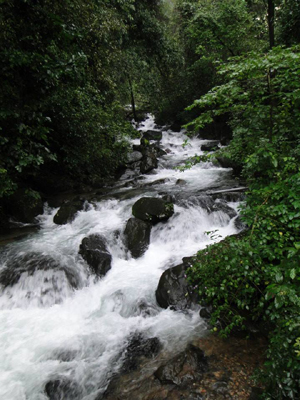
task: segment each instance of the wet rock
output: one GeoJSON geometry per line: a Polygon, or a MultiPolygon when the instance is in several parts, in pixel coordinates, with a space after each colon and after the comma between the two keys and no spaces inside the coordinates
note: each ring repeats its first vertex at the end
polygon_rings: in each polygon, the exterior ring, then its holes
{"type": "Polygon", "coordinates": [[[225,200],[217,200],[214,205],[213,207],[214,211],[221,211],[228,215],[231,218],[229,219],[233,218],[238,215],[236,211],[237,210],[235,210],[227,204],[225,200]]]}
{"type": "Polygon", "coordinates": [[[201,318],[208,320],[210,319],[211,315],[212,308],[210,307],[204,307],[200,310],[199,314],[201,318]]]}
{"type": "MultiPolygon", "coordinates": [[[[0,278],[0,283],[4,288],[10,286],[17,284],[22,274],[26,273],[30,276],[34,275],[38,271],[46,271],[53,270],[54,273],[59,271],[63,272],[67,279],[70,285],[75,288],[78,286],[79,279],[77,275],[74,271],[69,268],[65,266],[61,266],[58,262],[49,256],[46,256],[39,253],[31,252],[24,255],[18,256],[8,262],[6,268],[1,271],[0,278]]],[[[52,283],[55,285],[55,282],[52,283]]]]}
{"type": "Polygon", "coordinates": [[[157,156],[159,157],[163,157],[161,156],[167,155],[167,153],[164,149],[160,148],[158,148],[157,151],[157,156]]]}
{"type": "Polygon", "coordinates": [[[64,225],[71,222],[75,219],[76,213],[84,209],[84,206],[85,200],[80,198],[77,198],[77,199],[65,201],[58,211],[55,215],[53,221],[56,224],[60,225],[64,225]]]}
{"type": "Polygon", "coordinates": [[[184,310],[190,308],[197,303],[197,295],[188,284],[186,278],[186,271],[189,266],[187,263],[183,263],[172,268],[166,270],[162,275],[159,282],[156,292],[156,300],[160,307],[164,308],[168,308],[170,305],[172,309],[180,310],[184,310]]]}
{"type": "Polygon", "coordinates": [[[145,150],[143,156],[140,166],[140,170],[142,174],[148,173],[149,172],[158,167],[158,162],[156,156],[156,152],[151,148],[145,150]]]}
{"type": "Polygon", "coordinates": [[[211,197],[215,199],[222,199],[229,202],[236,202],[241,201],[245,199],[245,193],[237,191],[238,192],[227,192],[216,194],[212,194],[211,197]]]}
{"type": "Polygon", "coordinates": [[[43,214],[43,203],[40,196],[38,192],[32,190],[22,189],[18,189],[13,195],[8,198],[6,206],[8,213],[15,219],[20,222],[27,223],[33,223],[35,219],[38,215],[43,214]]]}
{"type": "Polygon", "coordinates": [[[138,172],[140,171],[140,167],[141,163],[142,162],[139,161],[135,162],[129,165],[128,168],[130,168],[132,170],[136,170],[138,172]]]}
{"type": "Polygon", "coordinates": [[[180,186],[184,186],[188,183],[186,181],[182,179],[179,179],[176,181],[176,185],[180,186]]]}
{"type": "Polygon", "coordinates": [[[150,317],[152,317],[158,314],[159,312],[159,308],[156,306],[150,303],[150,304],[145,301],[140,301],[136,306],[131,315],[132,315],[136,316],[141,315],[145,318],[150,317]]]}
{"type": "Polygon", "coordinates": [[[166,195],[162,196],[162,198],[165,202],[170,203],[174,203],[174,197],[171,195],[166,195]]]}
{"type": "Polygon", "coordinates": [[[74,350],[61,349],[57,349],[59,350],[54,351],[50,359],[56,359],[62,362],[69,362],[75,360],[77,355],[78,355],[78,352],[74,350]]]}
{"type": "Polygon", "coordinates": [[[230,140],[230,137],[223,136],[222,138],[221,136],[220,143],[222,146],[227,146],[230,142],[231,138],[230,140]]]}
{"type": "Polygon", "coordinates": [[[124,233],[126,240],[126,244],[133,257],[137,258],[144,254],[148,247],[150,242],[151,224],[142,220],[134,218],[130,218],[127,223],[124,233]]]}
{"type": "Polygon", "coordinates": [[[52,380],[46,383],[45,387],[45,391],[49,399],[50,400],[72,400],[80,397],[77,396],[80,396],[80,392],[79,388],[77,384],[68,378],[64,377],[56,380],[52,380]]]}
{"type": "Polygon", "coordinates": [[[167,364],[160,366],[154,374],[157,379],[163,384],[173,384],[177,386],[185,386],[192,383],[194,381],[198,381],[202,379],[203,375],[208,369],[208,363],[203,351],[197,347],[193,345],[189,345],[185,351],[179,354],[170,360],[167,364]]]}
{"type": "Polygon", "coordinates": [[[179,122],[174,122],[170,125],[170,129],[174,132],[180,132],[181,130],[181,123],[179,122]]]}
{"type": "Polygon", "coordinates": [[[127,157],[127,163],[130,164],[135,163],[139,161],[143,158],[143,154],[139,151],[133,151],[133,152],[128,154],[127,157]]]}
{"type": "Polygon", "coordinates": [[[246,230],[247,226],[242,220],[240,216],[239,216],[235,219],[234,223],[235,227],[240,231],[246,230]]]}
{"type": "Polygon", "coordinates": [[[218,147],[219,142],[217,141],[212,141],[212,142],[204,144],[201,146],[201,150],[204,151],[209,151],[207,152],[215,151],[219,149],[219,145],[218,147]]]}
{"type": "Polygon", "coordinates": [[[174,208],[173,203],[169,203],[160,198],[144,197],[140,199],[133,205],[132,210],[133,215],[137,218],[147,222],[156,223],[168,220],[174,213],[174,208]]]}
{"type": "Polygon", "coordinates": [[[211,388],[214,393],[224,395],[228,394],[228,382],[224,381],[216,381],[212,386],[212,388],[211,388]]]}
{"type": "Polygon", "coordinates": [[[210,213],[214,211],[215,202],[211,196],[204,195],[196,196],[192,196],[188,193],[180,193],[175,195],[175,200],[176,204],[186,207],[195,206],[200,207],[210,213]]]}
{"type": "Polygon", "coordinates": [[[87,263],[95,274],[99,276],[104,276],[111,268],[111,263],[112,257],[107,249],[106,242],[105,238],[101,235],[97,234],[93,234],[83,239],[79,249],[79,253],[82,257],[87,263]]]}
{"type": "Polygon", "coordinates": [[[227,157],[223,156],[216,156],[216,158],[220,165],[224,168],[232,168],[234,174],[239,176],[242,170],[242,166],[238,164],[238,163],[227,157]]]}
{"type": "Polygon", "coordinates": [[[136,151],[142,153],[144,149],[144,145],[143,147],[140,143],[139,145],[132,145],[133,152],[134,151],[136,151]]]}
{"type": "Polygon", "coordinates": [[[124,361],[122,368],[122,372],[127,372],[135,370],[138,366],[140,357],[152,358],[156,356],[161,350],[162,346],[158,338],[154,337],[155,338],[146,338],[140,333],[136,333],[132,338],[128,346],[123,355],[124,361]]]}
{"type": "Polygon", "coordinates": [[[143,133],[143,138],[149,141],[150,140],[160,141],[162,138],[162,132],[160,131],[153,130],[149,130],[143,133]]]}
{"type": "Polygon", "coordinates": [[[170,179],[166,178],[161,178],[163,179],[159,179],[152,182],[148,183],[142,185],[143,188],[155,186],[157,185],[161,185],[165,183],[170,181],[170,179]]]}

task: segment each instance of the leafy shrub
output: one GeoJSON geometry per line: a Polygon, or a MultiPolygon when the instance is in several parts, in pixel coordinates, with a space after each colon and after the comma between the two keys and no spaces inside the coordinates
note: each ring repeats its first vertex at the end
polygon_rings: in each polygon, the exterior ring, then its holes
{"type": "Polygon", "coordinates": [[[264,323],[269,332],[269,347],[264,368],[259,375],[266,387],[264,397],[268,399],[298,399],[300,395],[300,359],[299,355],[300,327],[300,173],[299,165],[300,157],[300,62],[299,45],[292,48],[275,48],[267,54],[250,53],[246,56],[234,58],[219,70],[226,83],[217,87],[195,102],[192,108],[199,107],[204,111],[191,123],[200,128],[220,114],[230,113],[233,139],[226,151],[232,159],[243,165],[243,173],[250,188],[240,215],[250,229],[240,237],[233,236],[198,253],[197,261],[190,271],[189,276],[194,285],[198,285],[201,301],[214,305],[211,323],[220,325],[220,334],[227,335],[236,327],[245,328],[249,319],[258,324],[264,323]]]}

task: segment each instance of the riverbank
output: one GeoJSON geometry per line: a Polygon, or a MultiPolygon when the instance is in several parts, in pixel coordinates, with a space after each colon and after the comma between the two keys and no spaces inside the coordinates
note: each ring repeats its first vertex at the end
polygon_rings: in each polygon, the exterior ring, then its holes
{"type": "MultiPolygon", "coordinates": [[[[190,139],[188,145],[182,146],[187,139],[184,132],[178,133],[162,129],[162,138],[157,146],[165,152],[155,151],[157,161],[141,148],[138,140],[133,142],[133,153],[141,159],[131,162],[118,182],[104,189],[71,199],[61,205],[53,202],[46,207],[44,214],[38,217],[39,230],[1,248],[1,275],[3,279],[0,298],[1,344],[5,358],[0,367],[2,372],[0,386],[2,397],[11,400],[47,398],[63,395],[65,399],[94,399],[104,394],[110,381],[122,371],[128,350],[138,348],[138,354],[144,354],[149,347],[160,357],[186,351],[186,346],[197,338],[205,336],[208,330],[207,324],[199,315],[199,306],[195,305],[190,309],[180,310],[173,307],[160,308],[154,295],[163,272],[181,263],[183,257],[194,255],[198,250],[229,235],[236,234],[242,229],[236,225],[238,204],[242,193],[222,192],[218,195],[211,195],[206,191],[220,191],[239,187],[239,182],[231,175],[231,170],[205,162],[183,172],[173,168],[182,165],[187,157],[201,151],[201,146],[208,142],[198,138],[190,139]],[[142,197],[160,199],[167,204],[174,203],[174,213],[165,221],[153,221],[149,242],[145,247],[142,255],[134,256],[127,246],[125,229],[133,214],[132,208],[142,197]],[[110,269],[106,268],[104,276],[89,264],[89,258],[81,246],[96,235],[105,241],[104,256],[111,260],[110,269]],[[150,164],[148,158],[155,162],[150,171],[141,173],[141,169],[150,164]],[[209,232],[218,231],[214,238],[209,232]],[[24,354],[20,365],[20,354],[24,354]]],[[[154,121],[150,118],[141,128],[141,133],[155,129],[154,121]]]]}

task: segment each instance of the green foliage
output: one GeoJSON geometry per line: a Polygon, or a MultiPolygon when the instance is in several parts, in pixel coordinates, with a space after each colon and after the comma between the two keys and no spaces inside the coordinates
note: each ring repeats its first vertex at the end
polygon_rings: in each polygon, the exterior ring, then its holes
{"type": "Polygon", "coordinates": [[[284,44],[289,46],[300,42],[300,5],[299,1],[289,0],[280,1],[280,7],[278,7],[278,35],[280,42],[284,44]]]}
{"type": "Polygon", "coordinates": [[[243,220],[250,226],[248,232],[239,237],[230,237],[219,243],[210,246],[198,253],[196,262],[189,272],[191,283],[198,285],[201,301],[214,306],[211,323],[217,326],[221,323],[221,335],[227,335],[236,327],[243,328],[250,319],[259,325],[263,324],[269,328],[270,343],[265,366],[260,375],[266,386],[266,398],[275,399],[287,398],[296,399],[299,394],[300,372],[299,355],[295,349],[299,345],[300,329],[300,229],[300,172],[298,166],[294,175],[290,176],[291,171],[283,173],[276,183],[272,182],[267,186],[254,189],[247,195],[247,203],[242,211],[243,220]]]}
{"type": "Polygon", "coordinates": [[[230,123],[233,130],[234,139],[229,147],[232,158],[247,165],[247,176],[271,174],[276,170],[281,155],[292,153],[298,158],[298,149],[295,145],[299,139],[300,103],[300,76],[299,63],[300,59],[299,46],[291,48],[275,48],[267,54],[251,53],[241,57],[233,58],[231,62],[220,67],[219,73],[223,76],[225,83],[216,87],[196,101],[189,109],[200,108],[204,110],[192,123],[197,129],[212,121],[214,117],[224,114],[232,115],[230,123]]]}
{"type": "Polygon", "coordinates": [[[121,138],[130,131],[130,126],[123,120],[121,107],[115,102],[116,92],[115,82],[112,78],[116,60],[120,57],[122,38],[128,29],[134,10],[134,1],[70,1],[13,0],[1,2],[0,27],[0,56],[1,83],[0,106],[1,180],[0,197],[8,194],[15,189],[18,182],[31,179],[42,171],[54,168],[53,164],[58,160],[61,172],[72,175],[78,179],[94,179],[114,172],[125,156],[125,148],[121,138]]]}
{"type": "Polygon", "coordinates": [[[260,375],[266,386],[265,399],[299,398],[300,366],[297,350],[300,334],[300,267],[300,172],[299,168],[300,136],[300,62],[299,45],[291,48],[275,48],[267,54],[250,53],[245,56],[234,58],[228,63],[221,66],[219,71],[225,82],[216,87],[194,103],[191,108],[199,107],[204,111],[192,123],[197,128],[202,127],[215,117],[227,113],[231,116],[230,123],[233,130],[233,140],[225,151],[231,158],[243,165],[243,174],[249,186],[246,204],[241,208],[242,219],[250,229],[240,237],[231,237],[200,252],[198,258],[190,273],[190,279],[199,286],[201,300],[214,305],[212,324],[221,323],[221,333],[227,335],[236,327],[245,327],[249,318],[258,324],[264,323],[269,328],[269,346],[266,365],[260,375]]]}
{"type": "Polygon", "coordinates": [[[225,63],[229,57],[254,49],[262,48],[265,44],[264,37],[261,33],[261,26],[257,26],[256,13],[251,11],[244,0],[213,1],[209,0],[178,0],[169,12],[170,21],[166,32],[169,38],[170,47],[173,51],[168,50],[171,65],[164,69],[164,78],[165,86],[159,85],[163,89],[160,94],[161,105],[159,109],[161,117],[168,120],[176,119],[183,123],[187,121],[188,116],[196,116],[192,111],[188,113],[183,109],[200,95],[204,94],[219,81],[214,63],[217,59],[225,63]]]}

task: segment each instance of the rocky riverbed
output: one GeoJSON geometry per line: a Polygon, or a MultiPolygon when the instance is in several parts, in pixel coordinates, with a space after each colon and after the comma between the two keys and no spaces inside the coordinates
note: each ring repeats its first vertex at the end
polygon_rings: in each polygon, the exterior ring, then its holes
{"type": "MultiPolygon", "coordinates": [[[[132,141],[132,152],[119,180],[103,188],[79,195],[68,194],[59,198],[49,198],[42,215],[37,216],[33,231],[25,232],[23,236],[2,237],[0,260],[0,347],[4,357],[0,363],[0,395],[7,400],[33,400],[62,399],[66,400],[135,399],[246,399],[250,396],[251,375],[255,366],[261,362],[263,344],[259,341],[233,340],[225,342],[211,335],[206,319],[200,317],[196,289],[189,286],[184,276],[194,254],[211,243],[240,232],[243,228],[238,216],[238,207],[243,198],[243,192],[231,169],[205,162],[181,173],[175,167],[183,164],[187,157],[203,153],[202,146],[208,151],[216,149],[220,144],[198,138],[188,139],[183,132],[175,133],[165,127],[156,127],[150,115],[140,128],[141,139],[132,141]]],[[[27,229],[32,220],[22,226],[27,229]]]]}

